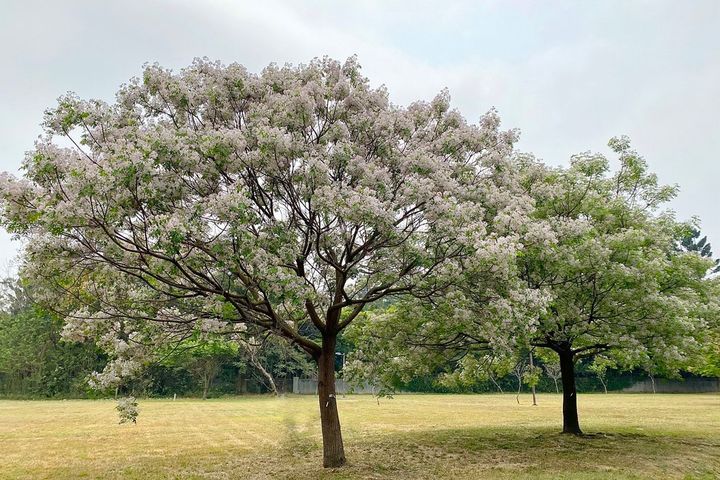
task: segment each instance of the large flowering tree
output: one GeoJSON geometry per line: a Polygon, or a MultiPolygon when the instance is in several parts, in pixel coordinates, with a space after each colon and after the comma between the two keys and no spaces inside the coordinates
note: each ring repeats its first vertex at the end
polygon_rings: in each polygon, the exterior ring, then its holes
{"type": "Polygon", "coordinates": [[[113,105],[68,95],[46,114],[46,134],[24,161],[24,178],[2,177],[3,223],[9,230],[29,239],[28,268],[51,278],[73,298],[65,333],[70,337],[97,336],[116,358],[95,380],[102,383],[132,372],[147,353],[146,345],[183,340],[197,330],[240,334],[249,328],[278,335],[305,351],[317,364],[325,466],[334,467],[345,463],[335,392],[335,352],[337,336],[371,303],[388,296],[408,294],[429,297],[450,285],[464,262],[494,262],[497,255],[515,248],[510,232],[524,214],[503,187],[510,175],[505,165],[515,134],[499,131],[497,116],[491,112],[473,126],[449,108],[447,94],[402,108],[391,105],[385,90],[371,88],[353,58],[343,64],[327,59],[296,67],[270,66],[257,76],[240,67],[199,60],[177,74],[157,66],[147,66],[142,77],[121,88],[113,105]],[[489,217],[505,227],[488,229],[489,217]]]}

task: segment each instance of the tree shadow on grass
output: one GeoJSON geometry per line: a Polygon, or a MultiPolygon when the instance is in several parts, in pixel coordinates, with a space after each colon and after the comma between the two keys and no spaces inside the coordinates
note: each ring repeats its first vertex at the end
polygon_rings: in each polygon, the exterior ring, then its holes
{"type": "Polygon", "coordinates": [[[285,416],[282,421],[284,430],[281,437],[280,446],[282,453],[289,456],[306,456],[319,449],[320,445],[317,440],[313,437],[312,433],[314,425],[314,419],[310,418],[302,425],[292,416],[285,416]]]}
{"type": "Polygon", "coordinates": [[[517,477],[532,472],[535,478],[718,478],[720,474],[720,441],[694,437],[666,436],[619,432],[593,433],[581,436],[565,435],[549,429],[508,427],[500,429],[475,428],[417,431],[370,436],[352,441],[348,447],[351,469],[404,478],[485,478],[517,477]]]}
{"type": "Polygon", "coordinates": [[[219,453],[196,462],[195,456],[184,468],[179,469],[177,461],[170,462],[173,470],[165,470],[153,459],[132,466],[135,477],[125,470],[119,478],[166,478],[241,479],[453,479],[515,479],[530,478],[534,480],[565,479],[709,479],[720,478],[720,439],[621,432],[592,433],[584,436],[563,435],[552,429],[512,427],[418,430],[391,433],[351,434],[346,437],[347,466],[339,469],[325,469],[321,467],[322,449],[316,426],[311,418],[300,421],[291,415],[283,418],[284,431],[277,448],[259,455],[219,453]],[[154,472],[148,476],[140,476],[144,472],[154,472]]]}

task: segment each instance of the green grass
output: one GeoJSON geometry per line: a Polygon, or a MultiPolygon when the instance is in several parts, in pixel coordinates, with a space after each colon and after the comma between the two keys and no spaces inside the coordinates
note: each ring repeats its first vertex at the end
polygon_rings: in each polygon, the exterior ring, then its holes
{"type": "Polygon", "coordinates": [[[138,425],[118,425],[113,401],[0,401],[0,479],[46,479],[110,478],[121,479],[348,478],[535,479],[720,478],[720,395],[667,395],[597,394],[580,396],[581,425],[589,435],[582,437],[560,435],[560,395],[541,394],[538,407],[532,407],[528,396],[523,396],[518,406],[513,395],[404,395],[378,401],[371,396],[348,396],[339,400],[349,466],[336,470],[322,470],[317,399],[311,396],[279,398],[247,397],[213,400],[142,400],[138,425]]]}

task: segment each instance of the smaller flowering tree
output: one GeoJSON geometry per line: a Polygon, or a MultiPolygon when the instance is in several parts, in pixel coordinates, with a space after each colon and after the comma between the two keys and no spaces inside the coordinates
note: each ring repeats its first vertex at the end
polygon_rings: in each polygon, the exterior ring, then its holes
{"type": "Polygon", "coordinates": [[[557,356],[563,388],[563,433],[582,434],[578,420],[575,363],[582,359],[597,359],[596,365],[624,369],[638,367],[671,375],[689,364],[718,319],[717,283],[705,276],[714,261],[679,246],[691,226],[676,221],[672,212],[662,211],[661,206],[675,195],[676,187],[659,186],[656,176],[648,172],[646,162],[631,149],[627,138],[615,138],[609,144],[619,156],[620,170],[611,173],[608,161],[603,156],[586,154],[574,157],[569,168],[549,168],[524,155],[516,158],[522,192],[533,199],[532,219],[518,229],[519,243],[511,276],[496,285],[505,285],[504,290],[480,290],[472,269],[466,269],[454,295],[446,298],[447,304],[440,308],[437,303],[422,302],[373,316],[367,331],[357,330],[358,352],[352,365],[358,377],[373,374],[377,380],[389,383],[399,375],[428,374],[449,363],[456,379],[488,374],[518,353],[533,348],[550,351],[557,356]],[[389,361],[378,367],[369,361],[378,351],[389,361]]]}
{"type": "Polygon", "coordinates": [[[585,154],[574,157],[568,169],[550,169],[531,161],[521,164],[526,190],[536,200],[535,218],[547,226],[554,240],[547,245],[526,250],[519,260],[520,277],[532,288],[546,291],[550,300],[545,310],[532,319],[525,338],[530,345],[551,350],[558,356],[563,384],[563,432],[581,434],[578,418],[574,366],[577,361],[584,358],[595,359],[594,365],[601,372],[610,365],[621,369],[639,366],[671,374],[687,364],[701,344],[718,311],[714,293],[715,285],[704,276],[714,262],[696,253],[682,251],[677,247],[689,226],[676,221],[672,212],[660,210],[676,193],[676,187],[659,185],[656,176],[648,171],[646,162],[630,148],[629,139],[613,138],[609,144],[619,158],[619,169],[612,174],[607,159],[598,155],[585,154]]]}

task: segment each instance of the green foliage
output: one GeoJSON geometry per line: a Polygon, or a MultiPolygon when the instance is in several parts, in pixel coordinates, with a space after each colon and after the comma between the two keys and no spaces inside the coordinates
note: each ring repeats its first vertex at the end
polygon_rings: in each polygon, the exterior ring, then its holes
{"type": "MultiPolygon", "coordinates": [[[[699,229],[694,226],[689,226],[687,232],[681,237],[680,244],[681,248],[685,251],[698,253],[701,257],[711,259],[713,256],[711,246],[707,239],[707,235],[700,238],[701,233],[699,229]]],[[[714,274],[720,272],[720,259],[714,259],[715,264],[709,272],[714,274]]]]}
{"type": "Polygon", "coordinates": [[[694,361],[690,368],[690,372],[709,377],[720,377],[720,327],[715,326],[708,335],[700,351],[694,359],[694,361]]]}
{"type": "Polygon", "coordinates": [[[206,398],[214,380],[220,371],[223,364],[229,363],[237,356],[239,349],[237,344],[220,335],[202,334],[198,332],[191,338],[173,346],[167,354],[162,355],[164,364],[179,366],[189,371],[198,379],[201,389],[203,398],[206,398]]]}
{"type": "MultiPolygon", "coordinates": [[[[271,336],[266,336],[261,339],[252,339],[256,343],[249,345],[256,348],[256,359],[275,379],[288,378],[295,376],[302,377],[312,376],[316,370],[316,365],[305,353],[282,339],[271,336]]],[[[257,379],[263,383],[266,381],[253,365],[251,359],[251,355],[247,348],[241,348],[239,358],[257,379]]]]}
{"type": "MultiPolygon", "coordinates": [[[[115,388],[108,388],[98,391],[90,389],[88,379],[91,373],[102,370],[106,363],[106,357],[93,341],[68,341],[62,338],[63,319],[35,301],[38,283],[7,278],[2,284],[3,307],[0,313],[0,395],[19,397],[91,397],[125,394],[149,396],[194,395],[212,392],[233,394],[238,392],[238,378],[253,375],[263,382],[238,342],[216,334],[197,334],[179,344],[156,351],[158,361],[148,363],[138,376],[126,379],[115,388]]],[[[309,376],[315,368],[304,354],[281,340],[271,339],[263,344],[256,356],[278,380],[293,375],[309,376]]],[[[260,391],[268,390],[266,385],[260,391]]]]}
{"type": "Polygon", "coordinates": [[[87,378],[91,372],[102,367],[105,361],[104,357],[94,345],[73,343],[62,341],[61,334],[63,320],[56,315],[34,303],[31,289],[12,279],[3,281],[4,306],[0,314],[0,393],[8,395],[41,396],[47,397],[62,396],[83,396],[88,393],[87,378]]]}
{"type": "Polygon", "coordinates": [[[536,365],[531,367],[529,365],[523,374],[522,379],[523,383],[530,387],[538,387],[542,374],[542,368],[536,365]]]}
{"type": "Polygon", "coordinates": [[[132,397],[126,397],[119,399],[116,408],[117,412],[118,410],[120,420],[119,421],[120,424],[130,422],[137,423],[137,419],[139,412],[138,404],[135,398],[131,396],[132,397]]]}

